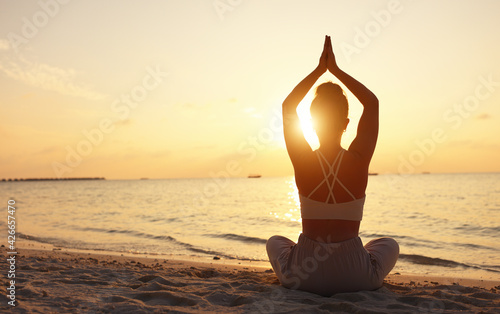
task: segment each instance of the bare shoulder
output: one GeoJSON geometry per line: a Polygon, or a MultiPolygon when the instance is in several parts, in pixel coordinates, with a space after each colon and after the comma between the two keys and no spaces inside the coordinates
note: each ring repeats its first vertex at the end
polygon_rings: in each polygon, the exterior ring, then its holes
{"type": "Polygon", "coordinates": [[[323,175],[320,167],[316,153],[314,151],[310,151],[301,155],[301,158],[293,164],[294,168],[295,178],[297,186],[300,192],[304,192],[311,190],[311,186],[312,187],[317,184],[318,178],[322,178],[323,175]]]}
{"type": "Polygon", "coordinates": [[[366,158],[367,157],[358,150],[354,149],[353,150],[351,146],[349,149],[345,151],[343,159],[344,167],[346,163],[347,164],[352,166],[356,168],[356,169],[368,167],[370,160],[366,158]]]}

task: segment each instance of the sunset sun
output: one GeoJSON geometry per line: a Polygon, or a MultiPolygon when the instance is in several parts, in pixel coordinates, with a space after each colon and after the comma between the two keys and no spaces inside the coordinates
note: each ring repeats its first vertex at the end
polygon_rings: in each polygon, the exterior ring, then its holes
{"type": "Polygon", "coordinates": [[[310,114],[310,105],[313,98],[313,94],[307,94],[301,102],[297,109],[297,111],[301,124],[301,128],[305,138],[313,150],[317,149],[319,146],[319,141],[313,127],[313,121],[310,114]]]}

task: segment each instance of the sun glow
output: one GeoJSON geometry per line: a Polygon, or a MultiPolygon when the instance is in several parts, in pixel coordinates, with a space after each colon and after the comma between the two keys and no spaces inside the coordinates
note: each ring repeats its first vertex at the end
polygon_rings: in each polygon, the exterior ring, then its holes
{"type": "MultiPolygon", "coordinates": [[[[316,87],[315,85],[307,95],[306,95],[297,108],[297,112],[300,120],[302,131],[306,140],[313,150],[319,149],[320,144],[315,131],[314,131],[312,118],[310,114],[310,105],[314,97],[314,92],[316,87]]],[[[357,125],[363,109],[352,94],[345,88],[342,88],[348,93],[348,99],[354,100],[354,104],[349,101],[349,117],[350,121],[346,130],[342,137],[341,144],[344,147],[348,147],[355,137],[356,133],[357,125]]]]}
{"type": "Polygon", "coordinates": [[[314,96],[310,92],[301,102],[298,106],[297,111],[301,125],[301,128],[305,138],[313,150],[319,149],[319,141],[315,131],[314,132],[313,123],[310,113],[310,105],[314,96]]]}

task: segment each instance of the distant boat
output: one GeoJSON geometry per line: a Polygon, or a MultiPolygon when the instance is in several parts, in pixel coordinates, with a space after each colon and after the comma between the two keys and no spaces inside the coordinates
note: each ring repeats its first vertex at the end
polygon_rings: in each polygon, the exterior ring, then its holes
{"type": "Polygon", "coordinates": [[[249,177],[247,178],[261,178],[261,175],[257,174],[252,174],[247,176],[249,177]]]}
{"type": "Polygon", "coordinates": [[[423,171],[422,174],[429,174],[431,173],[427,171],[423,171]]]}
{"type": "Polygon", "coordinates": [[[150,178],[144,177],[142,178],[139,179],[141,180],[148,180],[150,178]]]}
{"type": "Polygon", "coordinates": [[[373,176],[375,176],[379,174],[377,173],[368,173],[368,175],[373,176]]]}

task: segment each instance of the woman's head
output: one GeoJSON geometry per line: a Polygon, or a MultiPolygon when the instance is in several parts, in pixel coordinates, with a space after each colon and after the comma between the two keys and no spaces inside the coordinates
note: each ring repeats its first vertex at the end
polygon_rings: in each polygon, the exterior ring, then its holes
{"type": "Polygon", "coordinates": [[[345,94],[340,86],[331,82],[326,82],[317,87],[315,96],[311,104],[310,112],[313,119],[314,127],[320,141],[326,138],[336,137],[342,134],[346,127],[349,121],[348,116],[348,102],[345,94]]]}

